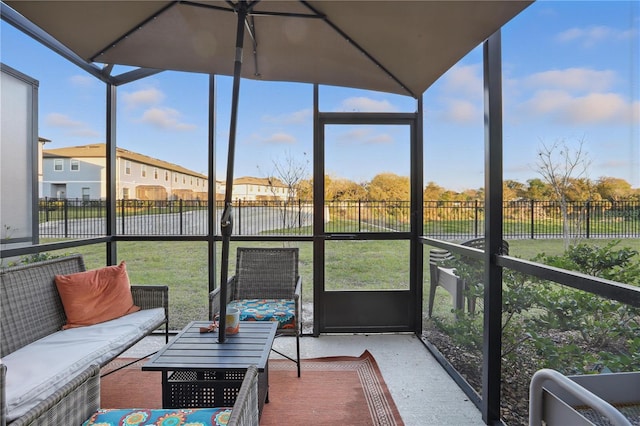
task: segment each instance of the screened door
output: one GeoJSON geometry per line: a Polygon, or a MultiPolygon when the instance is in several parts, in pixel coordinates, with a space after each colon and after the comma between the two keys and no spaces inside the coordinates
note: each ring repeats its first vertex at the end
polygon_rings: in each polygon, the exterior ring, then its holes
{"type": "Polygon", "coordinates": [[[415,253],[415,241],[412,237],[412,218],[416,209],[410,177],[413,170],[411,153],[416,146],[416,115],[376,113],[361,114],[328,113],[320,115],[314,179],[323,181],[315,189],[316,210],[315,235],[314,265],[324,265],[316,269],[314,303],[315,330],[323,332],[409,331],[414,329],[416,312],[415,253]]]}

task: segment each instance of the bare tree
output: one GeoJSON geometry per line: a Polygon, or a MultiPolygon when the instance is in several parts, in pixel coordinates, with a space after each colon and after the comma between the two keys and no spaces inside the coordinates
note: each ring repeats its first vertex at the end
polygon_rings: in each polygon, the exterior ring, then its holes
{"type": "Polygon", "coordinates": [[[585,139],[579,139],[576,148],[571,148],[565,140],[559,140],[550,145],[548,145],[542,142],[537,152],[536,170],[551,187],[560,204],[562,219],[564,246],[566,250],[569,246],[570,238],[569,232],[568,193],[573,181],[587,177],[588,169],[591,164],[588,154],[584,149],[585,139]]]}
{"type": "Polygon", "coordinates": [[[273,170],[267,178],[274,199],[284,198],[281,207],[281,217],[283,229],[293,228],[298,222],[299,215],[303,213],[295,208],[296,204],[298,184],[307,177],[309,161],[304,153],[305,159],[301,161],[295,158],[289,150],[282,158],[273,160],[273,170]],[[284,190],[284,195],[281,191],[284,190]]]}

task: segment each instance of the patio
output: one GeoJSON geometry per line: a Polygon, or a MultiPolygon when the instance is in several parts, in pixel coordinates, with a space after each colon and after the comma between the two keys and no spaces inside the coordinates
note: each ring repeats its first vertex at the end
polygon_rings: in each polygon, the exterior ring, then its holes
{"type": "MultiPolygon", "coordinates": [[[[85,240],[69,240],[43,245],[26,237],[27,244],[3,251],[1,259],[92,245],[103,247],[105,264],[115,264],[122,247],[134,242],[147,242],[150,246],[160,241],[206,246],[207,256],[205,266],[208,282],[201,283],[210,291],[226,281],[226,271],[221,275],[215,261],[228,253],[229,238],[234,242],[301,243],[310,247],[306,264],[312,265],[314,313],[312,335],[303,337],[301,344],[302,358],[338,355],[359,355],[366,349],[374,355],[405,423],[411,425],[459,425],[492,424],[500,422],[501,398],[501,310],[503,302],[501,290],[503,271],[513,271],[640,307],[640,291],[615,282],[557,269],[506,255],[501,249],[503,221],[502,212],[502,121],[501,38],[498,26],[473,37],[461,54],[481,43],[483,47],[485,106],[485,187],[486,215],[484,222],[485,252],[425,236],[422,216],[424,151],[422,92],[430,83],[409,94],[416,100],[415,111],[408,113],[335,113],[319,111],[319,83],[314,83],[313,104],[313,178],[318,184],[314,191],[314,223],[311,235],[230,235],[224,235],[224,219],[216,229],[216,210],[208,210],[207,232],[193,236],[173,235],[123,235],[116,227],[116,189],[114,179],[107,184],[105,232],[102,236],[85,240]],[[344,124],[355,125],[396,125],[411,134],[405,144],[411,183],[411,227],[405,232],[337,232],[324,226],[325,195],[323,185],[325,174],[324,129],[344,124]],[[446,371],[420,341],[423,325],[423,288],[426,284],[424,273],[429,248],[444,249],[479,260],[483,265],[485,322],[482,331],[482,359],[478,369],[484,370],[481,401],[474,401],[461,388],[455,378],[456,372],[446,371]],[[345,291],[326,288],[332,277],[325,277],[325,266],[338,247],[352,246],[367,241],[385,243],[399,241],[403,249],[395,252],[404,287],[399,290],[345,291]]],[[[106,85],[106,177],[115,176],[116,123],[115,102],[118,87],[155,74],[163,67],[140,63],[144,68],[117,76],[108,75],[112,68],[108,64],[104,70],[62,49],[60,53],[106,85]]],[[[162,338],[153,336],[123,355],[144,355],[163,344],[162,338]]],[[[205,150],[210,162],[209,176],[215,176],[215,131],[210,132],[205,150]]],[[[208,92],[211,117],[215,116],[216,74],[210,70],[208,92]]],[[[32,25],[10,14],[2,16],[16,26],[25,25],[26,32],[35,30],[32,25]]],[[[214,206],[215,180],[210,179],[208,189],[209,205],[214,206]]],[[[34,37],[46,45],[52,39],[34,31],[34,37]]],[[[290,345],[290,339],[276,339],[276,347],[290,345]]],[[[450,60],[436,74],[443,72],[456,61],[450,60]]],[[[4,13],[9,3],[18,6],[21,2],[2,3],[4,13]]],[[[438,43],[436,50],[447,51],[438,43]]],[[[233,182],[233,172],[226,181],[233,182]]],[[[76,18],[84,21],[81,12],[76,18]]],[[[211,119],[211,131],[216,126],[211,119]]]]}
{"type": "MultiPolygon", "coordinates": [[[[313,358],[331,356],[358,356],[367,349],[374,356],[405,425],[410,426],[453,425],[464,426],[483,425],[481,413],[449,375],[430,354],[417,336],[410,334],[344,334],[340,335],[323,335],[317,338],[306,336],[301,339],[301,358],[313,358]]],[[[164,336],[148,336],[141,342],[122,355],[122,357],[142,357],[164,346],[164,336]]],[[[294,344],[292,337],[280,337],[275,340],[274,348],[281,351],[290,351],[294,344]]],[[[281,358],[272,351],[272,359],[281,358]]]]}

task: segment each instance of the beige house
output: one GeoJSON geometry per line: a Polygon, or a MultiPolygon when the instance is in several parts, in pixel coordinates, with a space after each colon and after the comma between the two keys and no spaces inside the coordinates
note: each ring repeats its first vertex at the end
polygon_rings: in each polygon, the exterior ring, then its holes
{"type": "MultiPolygon", "coordinates": [[[[116,147],[116,198],[123,199],[156,200],[178,199],[193,200],[207,200],[208,177],[175,164],[116,147]]],[[[106,198],[106,144],[92,144],[88,145],[42,150],[42,174],[41,197],[64,198],[101,199],[106,198]]]]}
{"type": "MultiPolygon", "coordinates": [[[[158,200],[173,200],[177,199],[190,200],[206,200],[208,180],[207,176],[168,162],[120,148],[116,148],[116,199],[158,200]]],[[[101,199],[106,197],[106,144],[91,144],[87,145],[49,149],[42,148],[42,158],[39,175],[40,187],[40,197],[56,198],[101,199]]],[[[282,181],[276,178],[241,177],[234,180],[233,191],[233,198],[244,201],[282,200],[294,195],[282,181]]],[[[216,181],[216,200],[224,200],[225,181],[216,181]]],[[[50,141],[41,138],[41,146],[50,141]]]]}
{"type": "Polygon", "coordinates": [[[245,201],[259,201],[284,200],[295,195],[292,188],[291,194],[287,185],[277,178],[264,178],[248,177],[246,176],[235,179],[233,185],[233,198],[245,201]]]}

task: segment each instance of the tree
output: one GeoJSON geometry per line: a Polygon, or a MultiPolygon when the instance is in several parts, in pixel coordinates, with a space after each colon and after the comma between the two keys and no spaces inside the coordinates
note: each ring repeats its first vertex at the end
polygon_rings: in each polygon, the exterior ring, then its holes
{"type": "Polygon", "coordinates": [[[332,194],[332,198],[326,200],[331,201],[348,201],[365,200],[367,196],[367,191],[364,185],[352,181],[347,179],[333,179],[331,182],[331,186],[327,192],[332,194]]]}
{"type": "Polygon", "coordinates": [[[584,149],[584,139],[578,140],[578,145],[574,150],[563,140],[559,140],[550,145],[546,145],[543,141],[537,151],[538,156],[536,164],[537,171],[550,186],[556,199],[559,201],[561,210],[563,230],[563,237],[566,250],[569,246],[569,229],[568,198],[572,183],[576,179],[586,178],[589,167],[591,163],[587,153],[584,149]]]}
{"type": "Polygon", "coordinates": [[[297,190],[297,195],[300,200],[307,202],[311,202],[313,199],[313,178],[304,179],[299,182],[297,190]]]}
{"type": "Polygon", "coordinates": [[[428,182],[423,191],[423,199],[426,201],[435,201],[439,200],[442,194],[444,193],[445,189],[433,182],[428,182]]]}
{"type": "Polygon", "coordinates": [[[549,185],[539,178],[528,179],[527,182],[528,186],[525,191],[525,197],[531,200],[538,200],[536,201],[548,200],[551,198],[552,190],[549,185]]]}
{"type": "Polygon", "coordinates": [[[623,179],[611,177],[600,177],[596,183],[596,189],[602,198],[610,201],[614,204],[619,201],[629,199],[633,194],[633,190],[630,183],[629,183],[623,179]]]}
{"type": "Polygon", "coordinates": [[[406,201],[410,200],[410,181],[409,177],[400,176],[392,173],[382,173],[375,176],[368,185],[368,189],[369,199],[373,201],[406,201]]]}
{"type": "Polygon", "coordinates": [[[504,201],[512,201],[518,199],[522,197],[525,191],[524,185],[521,183],[514,180],[505,180],[503,183],[503,197],[504,201]]]}
{"type": "Polygon", "coordinates": [[[589,201],[596,201],[600,200],[600,195],[596,191],[594,186],[591,180],[584,178],[578,179],[569,179],[569,185],[567,189],[567,200],[570,201],[576,202],[580,201],[584,202],[589,201]]]}
{"type": "MultiPolygon", "coordinates": [[[[286,152],[282,159],[273,160],[273,171],[268,178],[270,190],[276,199],[279,198],[278,189],[284,187],[286,192],[284,201],[281,207],[281,214],[282,224],[284,229],[291,228],[295,226],[297,222],[296,218],[299,213],[294,207],[296,203],[298,186],[307,175],[307,171],[309,160],[303,161],[296,160],[290,152],[286,152]]],[[[306,152],[302,154],[306,157],[306,152]]]]}

